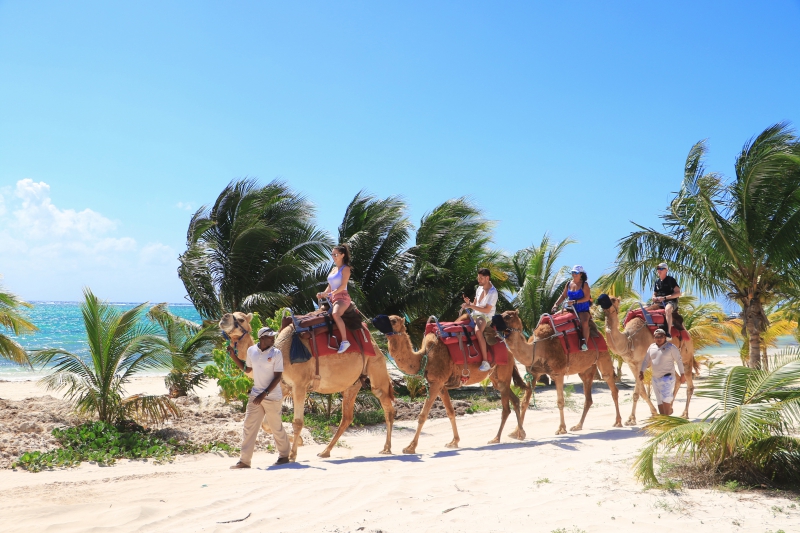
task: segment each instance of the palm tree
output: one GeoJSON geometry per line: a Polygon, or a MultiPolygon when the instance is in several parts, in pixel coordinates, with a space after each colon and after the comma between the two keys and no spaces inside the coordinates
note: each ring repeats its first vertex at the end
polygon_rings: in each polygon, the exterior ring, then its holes
{"type": "Polygon", "coordinates": [[[84,301],[81,307],[89,351],[89,360],[85,360],[80,356],[61,349],[48,349],[34,353],[34,361],[42,365],[54,363],[53,372],[40,381],[50,390],[66,390],[66,397],[80,413],[96,415],[99,420],[109,423],[116,423],[126,419],[157,423],[178,414],[176,406],[165,396],[139,394],[125,397],[125,387],[137,373],[150,369],[169,366],[169,356],[164,353],[155,324],[141,321],[146,304],[142,304],[124,312],[100,300],[87,288],[84,292],[84,301]]]}
{"type": "Polygon", "coordinates": [[[551,240],[549,234],[545,233],[540,243],[518,251],[506,262],[507,268],[511,269],[510,277],[514,282],[515,293],[512,303],[520,312],[520,317],[527,328],[531,331],[536,328],[542,314],[549,313],[562,293],[568,279],[569,266],[558,266],[559,258],[567,246],[576,242],[569,238],[556,243],[551,240]]]}
{"type": "MultiPolygon", "coordinates": [[[[767,350],[770,348],[778,348],[778,338],[785,336],[794,334],[797,330],[797,322],[792,318],[796,315],[787,313],[784,309],[777,309],[773,306],[769,306],[766,311],[769,324],[765,332],[761,335],[760,346],[761,355],[766,369],[768,370],[767,350]]],[[[742,320],[737,318],[727,322],[729,325],[725,332],[725,340],[736,344],[740,346],[740,356],[745,365],[749,354],[749,340],[745,332],[743,334],[742,320]]]]}
{"type": "MultiPolygon", "coordinates": [[[[0,325],[16,336],[37,331],[36,326],[28,320],[21,309],[32,308],[31,304],[23,301],[13,294],[0,287],[0,325]]],[[[28,355],[24,348],[15,340],[0,333],[0,357],[19,364],[30,364],[28,355]]]]}
{"type": "Polygon", "coordinates": [[[800,251],[795,242],[800,229],[800,142],[785,123],[770,127],[745,145],[736,160],[734,181],[726,182],[720,174],[704,172],[703,160],[706,150],[705,142],[698,142],[690,151],[686,161],[683,184],[663,216],[663,232],[636,224],[638,229],[620,241],[616,276],[631,278],[637,274],[642,285],[650,284],[655,265],[663,261],[684,280],[682,284],[695,286],[704,294],[712,297],[724,294],[741,305],[744,319],[743,329],[749,340],[749,363],[754,369],[761,366],[761,338],[769,324],[764,308],[767,303],[795,297],[800,293],[800,251]]]}
{"type": "Polygon", "coordinates": [[[635,467],[636,477],[647,485],[659,485],[654,468],[655,457],[659,451],[675,451],[691,460],[699,466],[726,473],[730,477],[744,477],[746,482],[767,483],[789,483],[800,479],[800,439],[796,435],[797,425],[800,420],[800,350],[786,350],[772,358],[772,371],[736,366],[714,371],[706,383],[697,389],[696,394],[718,401],[703,420],[693,422],[682,418],[656,415],[644,430],[654,436],[638,457],[635,467]]]}
{"type": "Polygon", "coordinates": [[[214,323],[205,326],[201,326],[171,313],[166,303],[162,303],[151,308],[147,315],[149,319],[157,323],[166,335],[161,340],[162,349],[171,357],[171,368],[165,379],[165,383],[169,391],[169,396],[175,398],[188,395],[194,388],[202,385],[209,378],[204,374],[203,367],[212,360],[211,351],[220,340],[218,326],[214,323]]]}
{"type": "Polygon", "coordinates": [[[331,241],[312,222],[314,209],[307,200],[293,191],[284,182],[274,181],[260,188],[254,180],[246,179],[228,184],[211,208],[202,207],[193,215],[187,234],[187,251],[180,256],[179,273],[190,299],[203,318],[217,318],[226,311],[257,310],[269,317],[279,308],[291,305],[302,310],[313,305],[300,299],[308,285],[315,283],[315,266],[327,256],[331,241]]]}
{"type": "Polygon", "coordinates": [[[417,231],[414,245],[407,251],[411,264],[406,277],[406,308],[412,317],[412,333],[419,335],[427,318],[433,314],[442,320],[453,320],[458,317],[463,293],[472,298],[475,294],[477,269],[486,267],[491,271],[492,282],[499,291],[510,288],[507,275],[502,268],[502,254],[489,248],[493,223],[484,219],[481,211],[464,197],[446,201],[422,217],[417,231]]]}
{"type": "MultiPolygon", "coordinates": [[[[406,204],[398,197],[390,197],[381,201],[361,190],[348,205],[342,222],[338,229],[338,243],[348,243],[351,251],[351,274],[349,291],[360,310],[370,317],[382,313],[396,313],[400,311],[404,294],[404,276],[409,264],[409,257],[404,251],[412,229],[411,225],[406,216],[406,204]]],[[[326,274],[331,269],[328,263],[326,274]]]]}
{"type": "Polygon", "coordinates": [[[730,329],[730,323],[726,321],[726,316],[721,306],[715,302],[709,302],[701,303],[697,297],[690,294],[683,294],[680,299],[680,313],[683,319],[683,325],[690,335],[696,352],[711,346],[719,346],[726,338],[730,329]]]}

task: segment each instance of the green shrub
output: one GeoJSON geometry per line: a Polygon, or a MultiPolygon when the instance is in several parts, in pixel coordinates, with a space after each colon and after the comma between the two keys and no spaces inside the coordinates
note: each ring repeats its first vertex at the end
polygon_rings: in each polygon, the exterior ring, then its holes
{"type": "Polygon", "coordinates": [[[48,452],[35,451],[23,453],[12,466],[14,468],[22,468],[32,472],[38,472],[44,469],[76,466],[84,461],[90,461],[102,465],[112,465],[118,458],[137,459],[151,458],[159,462],[171,460],[178,453],[186,454],[213,451],[235,452],[236,449],[224,443],[211,443],[206,445],[180,444],[174,439],[166,440],[132,422],[125,422],[114,425],[99,421],[63,429],[55,428],[52,433],[62,447],[48,452]]]}

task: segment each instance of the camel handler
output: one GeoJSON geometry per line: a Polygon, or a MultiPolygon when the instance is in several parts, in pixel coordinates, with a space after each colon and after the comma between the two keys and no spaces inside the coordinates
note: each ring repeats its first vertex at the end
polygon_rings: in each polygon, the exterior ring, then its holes
{"type": "Polygon", "coordinates": [[[485,268],[478,269],[477,279],[478,285],[474,302],[471,302],[467,296],[463,295],[464,303],[461,307],[462,312],[471,309],[474,311],[473,318],[475,322],[476,336],[482,360],[480,367],[480,371],[489,371],[491,368],[487,358],[487,350],[486,343],[483,332],[487,324],[496,313],[496,305],[499,295],[497,290],[491,282],[489,269],[485,268]]]}
{"type": "Polygon", "coordinates": [[[655,283],[654,288],[653,299],[654,305],[649,307],[650,310],[664,308],[667,328],[666,331],[666,341],[672,341],[671,335],[673,320],[673,314],[678,308],[678,300],[682,293],[674,277],[668,275],[668,265],[662,262],[657,267],[657,272],[658,278],[655,283]]]}
{"type": "Polygon", "coordinates": [[[283,370],[283,360],[281,351],[274,346],[276,332],[268,327],[263,327],[258,332],[259,343],[248,348],[246,360],[243,364],[230,349],[230,355],[235,364],[243,371],[252,370],[254,383],[249,395],[244,424],[240,460],[231,469],[249,468],[261,424],[265,419],[272,432],[279,457],[275,465],[285,464],[289,462],[290,444],[288,436],[283,427],[281,417],[282,393],[280,384],[283,370]]]}
{"type": "Polygon", "coordinates": [[[663,415],[671,415],[673,411],[672,404],[674,400],[675,384],[674,365],[677,364],[681,384],[686,382],[681,354],[678,348],[666,340],[666,332],[659,328],[654,333],[655,342],[648,348],[639,373],[639,379],[643,380],[645,371],[652,363],[652,385],[655,392],[659,413],[663,415]]]}

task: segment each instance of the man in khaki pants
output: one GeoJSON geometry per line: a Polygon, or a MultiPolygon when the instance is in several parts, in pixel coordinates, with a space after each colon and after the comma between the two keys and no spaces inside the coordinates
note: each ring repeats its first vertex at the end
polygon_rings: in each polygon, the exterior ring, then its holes
{"type": "Polygon", "coordinates": [[[282,393],[280,385],[283,368],[282,352],[274,346],[275,332],[267,326],[258,331],[259,342],[248,349],[244,364],[230,351],[231,358],[242,371],[253,370],[254,385],[250,393],[244,422],[243,437],[240,459],[231,469],[249,468],[254,450],[257,436],[263,420],[267,422],[272,432],[279,455],[276,465],[284,464],[289,462],[290,445],[288,436],[283,427],[281,417],[282,393]]]}

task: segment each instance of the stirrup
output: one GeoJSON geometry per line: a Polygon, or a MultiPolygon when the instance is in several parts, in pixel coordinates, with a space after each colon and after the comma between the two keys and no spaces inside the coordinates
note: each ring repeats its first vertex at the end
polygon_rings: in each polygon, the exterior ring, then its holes
{"type": "Polygon", "coordinates": [[[588,351],[588,347],[585,339],[581,339],[582,341],[581,348],[580,346],[581,351],[588,351]]]}

